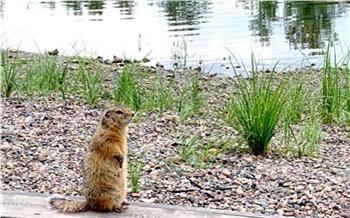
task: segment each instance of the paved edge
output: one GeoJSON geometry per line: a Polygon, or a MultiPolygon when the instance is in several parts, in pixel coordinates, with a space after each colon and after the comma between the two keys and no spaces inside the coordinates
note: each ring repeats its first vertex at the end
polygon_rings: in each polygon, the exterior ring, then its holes
{"type": "MultiPolygon", "coordinates": [[[[129,205],[127,210],[120,213],[101,213],[90,211],[73,214],[60,213],[49,208],[47,202],[48,198],[53,195],[10,191],[1,191],[0,201],[1,205],[0,212],[1,218],[39,217],[37,218],[46,217],[60,217],[64,218],[77,217],[101,217],[105,218],[114,217],[128,218],[132,217],[139,218],[180,218],[184,217],[195,218],[270,218],[274,217],[276,218],[279,216],[270,216],[248,213],[242,213],[225,210],[218,210],[185,206],[176,206],[151,203],[133,202],[129,205]]],[[[81,200],[85,199],[82,197],[66,197],[70,199],[81,200]]]]}

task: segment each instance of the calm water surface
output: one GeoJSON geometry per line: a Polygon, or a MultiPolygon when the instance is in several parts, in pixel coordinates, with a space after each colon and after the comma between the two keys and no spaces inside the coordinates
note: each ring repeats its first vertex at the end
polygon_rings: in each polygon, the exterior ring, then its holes
{"type": "Polygon", "coordinates": [[[170,68],[175,61],[171,57],[179,57],[181,63],[190,66],[201,66],[203,70],[231,74],[233,69],[228,69],[230,56],[228,48],[236,58],[243,61],[246,66],[250,66],[250,57],[252,52],[265,67],[270,68],[279,60],[279,69],[288,66],[299,67],[303,57],[307,57],[310,63],[321,64],[322,54],[326,49],[329,39],[336,52],[338,57],[345,55],[350,47],[350,1],[259,1],[251,0],[180,1],[140,0],[135,1],[101,0],[90,1],[0,0],[1,37],[3,45],[28,51],[41,51],[59,49],[61,54],[74,54],[78,52],[87,55],[99,55],[109,59],[114,55],[129,58],[142,58],[146,56],[153,60],[150,64],[159,61],[170,68]]]}

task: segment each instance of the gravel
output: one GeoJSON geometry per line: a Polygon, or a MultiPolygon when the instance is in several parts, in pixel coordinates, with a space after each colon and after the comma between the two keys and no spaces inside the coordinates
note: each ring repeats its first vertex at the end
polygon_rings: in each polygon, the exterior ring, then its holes
{"type": "MultiPolygon", "coordinates": [[[[217,142],[236,137],[236,133],[220,119],[216,119],[214,113],[204,119],[196,117],[188,119],[184,124],[180,124],[175,111],[166,111],[161,118],[156,111],[139,114],[137,119],[129,126],[128,142],[130,163],[141,163],[142,168],[139,178],[139,190],[135,193],[129,192],[128,200],[173,205],[185,205],[189,206],[296,217],[350,217],[350,148],[349,127],[323,125],[324,139],[316,156],[298,158],[296,154],[269,152],[266,157],[252,155],[240,149],[230,149],[219,154],[205,165],[195,166],[184,162],[179,155],[182,144],[182,135],[192,136],[199,134],[201,140],[217,138],[217,142]]],[[[12,98],[3,98],[1,106],[1,173],[2,189],[7,190],[70,195],[81,195],[82,175],[81,164],[91,136],[97,125],[101,112],[111,104],[103,103],[93,106],[88,106],[74,96],[69,96],[65,102],[57,95],[53,94],[49,97],[36,97],[32,99],[12,98]]],[[[230,84],[230,80],[218,77],[204,76],[203,80],[213,80],[207,88],[203,86],[203,90],[211,90],[214,86],[221,87],[205,94],[209,102],[219,109],[223,105],[217,104],[224,95],[223,90],[230,84]]]]}

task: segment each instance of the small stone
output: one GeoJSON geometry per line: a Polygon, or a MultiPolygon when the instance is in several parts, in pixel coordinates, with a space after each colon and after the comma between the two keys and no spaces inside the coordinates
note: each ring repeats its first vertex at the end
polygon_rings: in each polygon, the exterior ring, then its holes
{"type": "Polygon", "coordinates": [[[32,123],[33,119],[31,116],[27,116],[29,117],[26,117],[24,121],[27,123],[32,123]]]}
{"type": "Polygon", "coordinates": [[[143,171],[148,172],[152,171],[151,170],[151,166],[147,164],[143,167],[143,171]]]}
{"type": "Polygon", "coordinates": [[[140,199],[141,202],[150,203],[154,203],[155,201],[155,199],[154,198],[146,199],[148,198],[144,198],[140,199]]]}
{"type": "Polygon", "coordinates": [[[156,170],[152,171],[150,174],[149,172],[149,176],[154,178],[155,177],[159,175],[160,171],[161,170],[156,170]]]}
{"type": "Polygon", "coordinates": [[[1,151],[5,152],[11,149],[12,147],[10,145],[6,144],[4,145],[2,145],[0,149],[1,149],[1,151]]]}
{"type": "Polygon", "coordinates": [[[328,192],[332,191],[332,187],[328,185],[326,185],[326,187],[320,192],[328,192]]]}
{"type": "Polygon", "coordinates": [[[67,149],[62,145],[60,144],[58,147],[60,152],[63,152],[67,149]]]}
{"type": "Polygon", "coordinates": [[[227,169],[224,169],[222,173],[222,175],[227,176],[225,177],[230,177],[231,175],[231,171],[227,169]]]}
{"type": "Polygon", "coordinates": [[[8,162],[7,164],[6,162],[6,166],[8,169],[12,169],[13,167],[13,166],[12,162],[8,162]]]}
{"type": "Polygon", "coordinates": [[[147,163],[149,164],[148,165],[152,168],[157,164],[151,161],[147,163]]]}
{"type": "Polygon", "coordinates": [[[297,204],[293,204],[293,208],[296,209],[300,209],[301,207],[301,206],[297,204]]]}
{"type": "Polygon", "coordinates": [[[174,124],[176,124],[176,119],[178,118],[174,115],[167,115],[163,117],[165,118],[164,119],[173,123],[174,124]]]}
{"type": "Polygon", "coordinates": [[[260,204],[262,208],[266,209],[267,207],[268,209],[268,206],[266,202],[265,201],[261,201],[257,203],[260,204]]]}
{"type": "Polygon", "coordinates": [[[159,62],[157,62],[156,64],[156,68],[157,67],[163,68],[165,66],[159,62]]]}
{"type": "Polygon", "coordinates": [[[113,63],[122,63],[123,61],[123,59],[116,56],[113,56],[112,64],[113,63]]]}
{"type": "Polygon", "coordinates": [[[241,186],[236,189],[236,193],[239,194],[239,195],[244,193],[242,187],[241,186]]]}
{"type": "Polygon", "coordinates": [[[39,168],[39,172],[42,173],[46,173],[48,170],[46,166],[42,166],[39,168]]]}
{"type": "Polygon", "coordinates": [[[131,193],[130,195],[133,197],[139,197],[139,193],[131,193]]]}
{"type": "Polygon", "coordinates": [[[110,65],[113,63],[112,60],[106,59],[104,62],[105,64],[110,65]]]}
{"type": "Polygon", "coordinates": [[[43,155],[42,155],[38,157],[38,161],[43,162],[45,162],[47,159],[47,157],[43,155]]]}

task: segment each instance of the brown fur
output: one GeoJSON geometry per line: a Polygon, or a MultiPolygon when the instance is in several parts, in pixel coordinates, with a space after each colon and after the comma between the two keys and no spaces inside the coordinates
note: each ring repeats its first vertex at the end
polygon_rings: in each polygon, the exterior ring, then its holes
{"type": "Polygon", "coordinates": [[[127,146],[126,142],[127,126],[131,121],[134,114],[128,108],[122,107],[113,107],[103,112],[98,126],[91,140],[89,148],[84,160],[84,173],[83,192],[86,198],[86,202],[82,202],[67,200],[63,198],[54,198],[50,199],[49,204],[54,208],[64,212],[79,212],[87,210],[104,211],[115,211],[120,212],[125,201],[127,190],[127,146]]]}

